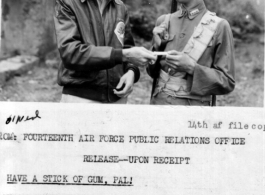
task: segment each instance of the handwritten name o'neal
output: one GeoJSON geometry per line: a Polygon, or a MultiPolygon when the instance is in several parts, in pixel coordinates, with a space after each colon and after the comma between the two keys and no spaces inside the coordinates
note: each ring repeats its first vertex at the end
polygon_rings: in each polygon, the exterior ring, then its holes
{"type": "Polygon", "coordinates": [[[31,116],[22,116],[16,115],[8,117],[6,121],[6,125],[11,124],[9,123],[14,123],[16,124],[29,121],[33,121],[37,119],[41,119],[40,114],[40,113],[37,109],[35,112],[35,115],[31,116]]]}

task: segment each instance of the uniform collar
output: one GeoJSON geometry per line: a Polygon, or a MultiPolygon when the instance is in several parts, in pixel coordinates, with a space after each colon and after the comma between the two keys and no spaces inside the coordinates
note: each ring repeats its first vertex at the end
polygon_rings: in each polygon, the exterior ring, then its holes
{"type": "Polygon", "coordinates": [[[205,3],[202,1],[201,0],[198,4],[190,8],[186,8],[183,4],[180,5],[180,9],[178,17],[180,18],[184,16],[186,16],[191,20],[198,16],[201,12],[205,11],[206,9],[205,3]]]}

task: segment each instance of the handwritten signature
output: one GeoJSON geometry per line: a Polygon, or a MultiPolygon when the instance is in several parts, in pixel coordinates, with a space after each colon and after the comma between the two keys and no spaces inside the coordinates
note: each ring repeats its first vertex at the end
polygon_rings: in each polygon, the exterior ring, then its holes
{"type": "Polygon", "coordinates": [[[36,115],[32,117],[30,116],[18,116],[20,115],[16,116],[17,115],[13,116],[11,114],[11,116],[7,118],[6,122],[6,126],[7,125],[11,123],[15,123],[16,124],[29,121],[33,121],[37,119],[41,119],[40,114],[38,110],[36,110],[35,114],[36,115]]]}

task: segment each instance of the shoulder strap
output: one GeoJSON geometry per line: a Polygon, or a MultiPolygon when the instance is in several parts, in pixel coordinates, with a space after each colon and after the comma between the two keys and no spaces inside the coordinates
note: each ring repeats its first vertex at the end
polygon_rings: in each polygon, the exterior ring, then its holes
{"type": "Polygon", "coordinates": [[[197,62],[205,51],[207,47],[211,41],[216,31],[219,24],[222,20],[222,19],[216,16],[216,14],[209,11],[207,11],[205,15],[202,18],[199,24],[195,29],[195,30],[184,49],[183,52],[189,55],[193,60],[197,62]]]}
{"type": "MultiPolygon", "coordinates": [[[[216,14],[209,11],[207,11],[205,15],[203,17],[199,24],[196,28],[193,34],[184,49],[183,52],[188,54],[194,61],[198,62],[198,61],[201,57],[205,51],[212,39],[216,31],[219,24],[223,19],[220,18],[216,16],[216,14]]],[[[212,107],[216,106],[216,97],[214,94],[212,97],[212,107]]]]}

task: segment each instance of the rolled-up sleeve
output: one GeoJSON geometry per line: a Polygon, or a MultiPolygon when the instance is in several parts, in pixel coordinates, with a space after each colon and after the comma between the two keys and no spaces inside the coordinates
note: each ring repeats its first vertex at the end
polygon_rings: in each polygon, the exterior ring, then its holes
{"type": "Polygon", "coordinates": [[[214,50],[214,58],[213,63],[211,68],[201,64],[197,64],[195,67],[192,84],[191,94],[203,96],[208,95],[222,95],[227,94],[233,91],[235,87],[235,68],[234,49],[234,45],[232,32],[229,23],[224,19],[219,25],[216,34],[216,42],[214,50]]]}
{"type": "Polygon", "coordinates": [[[64,0],[56,0],[54,20],[57,38],[57,42],[60,55],[66,69],[84,71],[89,71],[109,69],[119,64],[122,64],[122,49],[115,49],[111,47],[100,46],[96,46],[91,43],[84,43],[80,34],[76,17],[71,8],[71,5],[64,0]]]}

